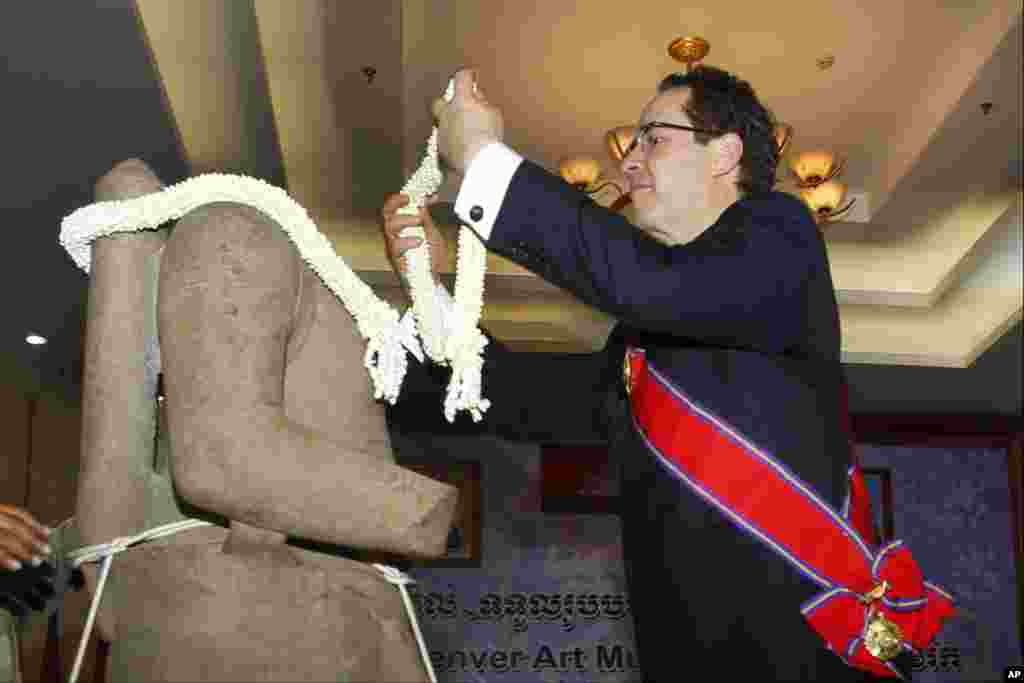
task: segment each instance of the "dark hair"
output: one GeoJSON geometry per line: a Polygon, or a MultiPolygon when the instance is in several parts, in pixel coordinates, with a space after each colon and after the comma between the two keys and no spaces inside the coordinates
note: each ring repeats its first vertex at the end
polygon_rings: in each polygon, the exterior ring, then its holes
{"type": "MultiPolygon", "coordinates": [[[[744,195],[769,191],[775,184],[779,155],[775,134],[776,122],[773,115],[759,100],[750,84],[723,70],[699,64],[689,72],[672,74],[662,80],[658,87],[659,93],[681,88],[689,88],[691,93],[688,105],[683,109],[692,120],[695,126],[738,134],[743,143],[738,189],[744,195]]],[[[695,133],[695,140],[706,145],[715,135],[695,133]]]]}

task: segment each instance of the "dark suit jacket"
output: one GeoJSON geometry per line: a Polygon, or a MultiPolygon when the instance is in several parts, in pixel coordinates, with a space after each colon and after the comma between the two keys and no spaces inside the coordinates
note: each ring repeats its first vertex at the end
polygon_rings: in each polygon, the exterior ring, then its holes
{"type": "MultiPolygon", "coordinates": [[[[580,401],[613,405],[599,389],[603,381],[619,382],[624,344],[645,347],[649,360],[710,411],[785,464],[838,509],[845,494],[850,445],[842,423],[840,399],[842,376],[838,311],[826,251],[818,229],[803,203],[790,195],[774,192],[744,198],[729,207],[715,224],[687,245],[667,247],[637,231],[627,220],[598,206],[561,180],[526,160],[514,174],[487,246],[620,320],[605,358],[585,357],[573,362],[592,364],[593,387],[576,388],[574,398],[548,382],[529,399],[520,388],[530,379],[518,364],[514,373],[501,373],[501,351],[489,354],[484,370],[484,391],[496,403],[482,425],[504,436],[523,438],[531,423],[558,419],[551,401],[580,401]]],[[[641,664],[650,681],[672,681],[695,666],[710,666],[729,674],[753,674],[748,680],[862,680],[862,676],[842,663],[805,624],[799,607],[819,590],[766,548],[735,529],[727,519],[683,487],[652,458],[634,432],[626,414],[608,434],[622,473],[624,554],[641,664]]]]}

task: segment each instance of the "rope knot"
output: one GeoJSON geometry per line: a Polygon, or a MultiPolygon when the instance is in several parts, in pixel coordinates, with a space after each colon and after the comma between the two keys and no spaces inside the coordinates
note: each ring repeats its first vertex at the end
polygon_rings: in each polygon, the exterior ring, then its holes
{"type": "Polygon", "coordinates": [[[393,584],[402,586],[416,583],[416,581],[396,568],[385,565],[377,564],[372,565],[381,572],[387,581],[393,584]]]}

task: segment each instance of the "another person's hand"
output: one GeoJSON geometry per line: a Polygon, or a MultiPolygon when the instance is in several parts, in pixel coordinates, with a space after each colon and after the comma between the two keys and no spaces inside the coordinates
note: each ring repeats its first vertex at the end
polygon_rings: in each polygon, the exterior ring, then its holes
{"type": "Polygon", "coordinates": [[[23,616],[29,609],[42,610],[55,593],[54,578],[56,573],[54,567],[43,560],[49,557],[51,551],[47,542],[49,533],[47,529],[36,521],[27,511],[13,506],[0,505],[0,586],[0,607],[8,610],[16,616],[23,616]]]}
{"type": "Polygon", "coordinates": [[[27,566],[17,571],[0,573],[0,609],[5,609],[19,617],[23,617],[30,610],[42,611],[57,592],[57,569],[49,562],[44,562],[37,566],[27,566]]]}
{"type": "Polygon", "coordinates": [[[427,208],[421,208],[418,216],[397,213],[399,209],[409,203],[409,197],[403,194],[393,194],[387,198],[382,209],[382,226],[387,254],[392,267],[399,276],[404,288],[407,284],[408,260],[405,255],[409,250],[420,246],[424,240],[418,237],[401,237],[401,231],[409,227],[422,226],[430,246],[430,261],[435,282],[439,282],[438,274],[440,267],[448,262],[448,250],[447,241],[435,224],[427,208]]]}
{"type": "Polygon", "coordinates": [[[41,524],[25,510],[12,506],[0,505],[0,567],[6,570],[16,571],[26,564],[37,565],[49,556],[51,551],[48,542],[49,530],[41,524]]]}
{"type": "Polygon", "coordinates": [[[476,80],[476,73],[472,70],[461,70],[454,76],[454,96],[451,102],[446,102],[442,96],[433,102],[433,112],[438,124],[438,153],[457,173],[464,174],[471,161],[484,146],[503,140],[503,120],[500,110],[487,102],[476,80]]]}

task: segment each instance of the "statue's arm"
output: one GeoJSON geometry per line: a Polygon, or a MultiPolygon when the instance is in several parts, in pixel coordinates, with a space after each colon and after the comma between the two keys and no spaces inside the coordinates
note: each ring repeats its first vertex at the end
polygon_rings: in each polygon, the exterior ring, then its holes
{"type": "MultiPolygon", "coordinates": [[[[162,258],[159,307],[160,336],[176,487],[189,502],[249,525],[324,542],[412,555],[442,555],[456,500],[456,490],[292,421],[286,416],[283,401],[287,343],[293,327],[302,265],[280,227],[255,210],[235,205],[208,205],[181,219],[170,237],[162,258]]],[[[352,382],[369,381],[357,353],[351,367],[352,382]]]]}

